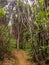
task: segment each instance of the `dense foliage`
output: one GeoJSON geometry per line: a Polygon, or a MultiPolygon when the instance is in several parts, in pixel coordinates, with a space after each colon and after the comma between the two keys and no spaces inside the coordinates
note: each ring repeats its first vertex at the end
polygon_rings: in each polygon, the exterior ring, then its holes
{"type": "Polygon", "coordinates": [[[11,50],[15,49],[16,46],[17,49],[21,48],[19,49],[23,49],[28,53],[29,53],[30,56],[31,54],[32,60],[37,61],[37,64],[42,65],[41,61],[42,62],[43,60],[43,65],[47,65],[46,64],[47,59],[49,63],[49,3],[48,5],[49,0],[48,2],[44,0],[37,0],[35,3],[35,0],[34,1],[29,1],[31,2],[32,2],[32,5],[28,4],[30,3],[28,2],[29,0],[25,2],[26,3],[22,2],[24,1],[16,0],[16,2],[15,4],[15,0],[13,1],[11,1],[9,5],[5,6],[4,8],[0,8],[0,17],[4,16],[3,17],[6,15],[6,19],[8,19],[10,24],[10,26],[6,25],[5,24],[0,26],[0,42],[1,46],[0,44],[1,50],[0,48],[1,51],[0,52],[2,52],[2,50],[5,51],[10,51],[11,53],[11,50]]]}

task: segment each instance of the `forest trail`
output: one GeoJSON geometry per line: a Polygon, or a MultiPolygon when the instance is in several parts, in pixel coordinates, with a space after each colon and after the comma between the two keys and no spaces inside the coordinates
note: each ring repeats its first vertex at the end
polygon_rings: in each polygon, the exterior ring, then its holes
{"type": "Polygon", "coordinates": [[[3,62],[0,62],[0,65],[35,65],[35,63],[28,60],[29,58],[29,57],[25,51],[23,50],[16,50],[12,52],[13,59],[12,57],[11,59],[5,58],[3,62]]]}
{"type": "Polygon", "coordinates": [[[28,56],[27,55],[25,52],[26,51],[20,50],[19,51],[15,51],[14,54],[17,59],[18,59],[18,63],[16,64],[21,65],[34,65],[36,64],[32,63],[29,61],[27,59],[28,56]]]}

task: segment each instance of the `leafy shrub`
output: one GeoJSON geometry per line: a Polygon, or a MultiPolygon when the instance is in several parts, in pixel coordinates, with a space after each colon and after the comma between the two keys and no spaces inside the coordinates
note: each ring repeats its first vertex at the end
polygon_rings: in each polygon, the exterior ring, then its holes
{"type": "Polygon", "coordinates": [[[4,16],[5,14],[5,10],[4,12],[3,8],[0,7],[0,16],[4,16]]]}
{"type": "Polygon", "coordinates": [[[16,40],[12,38],[11,39],[10,32],[10,28],[9,27],[4,25],[0,25],[0,59],[3,59],[5,54],[9,54],[10,51],[11,53],[12,49],[13,51],[16,46],[16,40]]]}
{"type": "Polygon", "coordinates": [[[27,45],[26,50],[28,54],[32,55],[32,41],[33,40],[29,39],[27,45]]]}
{"type": "Polygon", "coordinates": [[[16,40],[12,38],[10,40],[10,46],[8,50],[8,51],[12,51],[15,50],[16,46],[16,40]]]}
{"type": "Polygon", "coordinates": [[[28,30],[26,29],[24,29],[23,34],[23,40],[24,38],[26,43],[27,43],[30,37],[30,34],[28,30]]]}
{"type": "Polygon", "coordinates": [[[49,55],[49,44],[47,47],[47,52],[49,55]]]}

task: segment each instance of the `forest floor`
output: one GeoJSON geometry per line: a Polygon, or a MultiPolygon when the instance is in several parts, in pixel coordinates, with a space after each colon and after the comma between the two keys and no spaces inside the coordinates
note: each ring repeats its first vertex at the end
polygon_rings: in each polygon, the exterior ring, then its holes
{"type": "Polygon", "coordinates": [[[7,59],[4,59],[4,61],[0,63],[0,65],[31,65],[35,65],[35,63],[28,60],[28,56],[25,51],[21,50],[17,50],[19,51],[15,50],[17,51],[12,52],[13,57],[14,55],[14,60],[13,58],[9,59],[5,58],[7,59]],[[1,64],[1,63],[2,63],[3,64],[1,64]]]}

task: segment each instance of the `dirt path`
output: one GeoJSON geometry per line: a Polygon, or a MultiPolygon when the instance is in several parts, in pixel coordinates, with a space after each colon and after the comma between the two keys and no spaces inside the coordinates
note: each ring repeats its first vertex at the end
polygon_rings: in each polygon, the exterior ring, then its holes
{"type": "Polygon", "coordinates": [[[16,50],[12,52],[12,57],[13,55],[14,59],[12,58],[10,58],[10,61],[8,58],[4,58],[6,59],[1,63],[0,64],[1,65],[34,65],[36,64],[29,62],[31,61],[26,60],[28,59],[27,53],[26,55],[25,51],[21,50],[18,51],[16,50]]]}
{"type": "Polygon", "coordinates": [[[19,51],[15,52],[17,51],[14,52],[15,56],[16,58],[17,56],[18,61],[18,65],[32,65],[36,65],[34,64],[35,63],[31,64],[31,62],[27,60],[27,54],[24,52],[26,51],[20,50],[19,51]]]}

